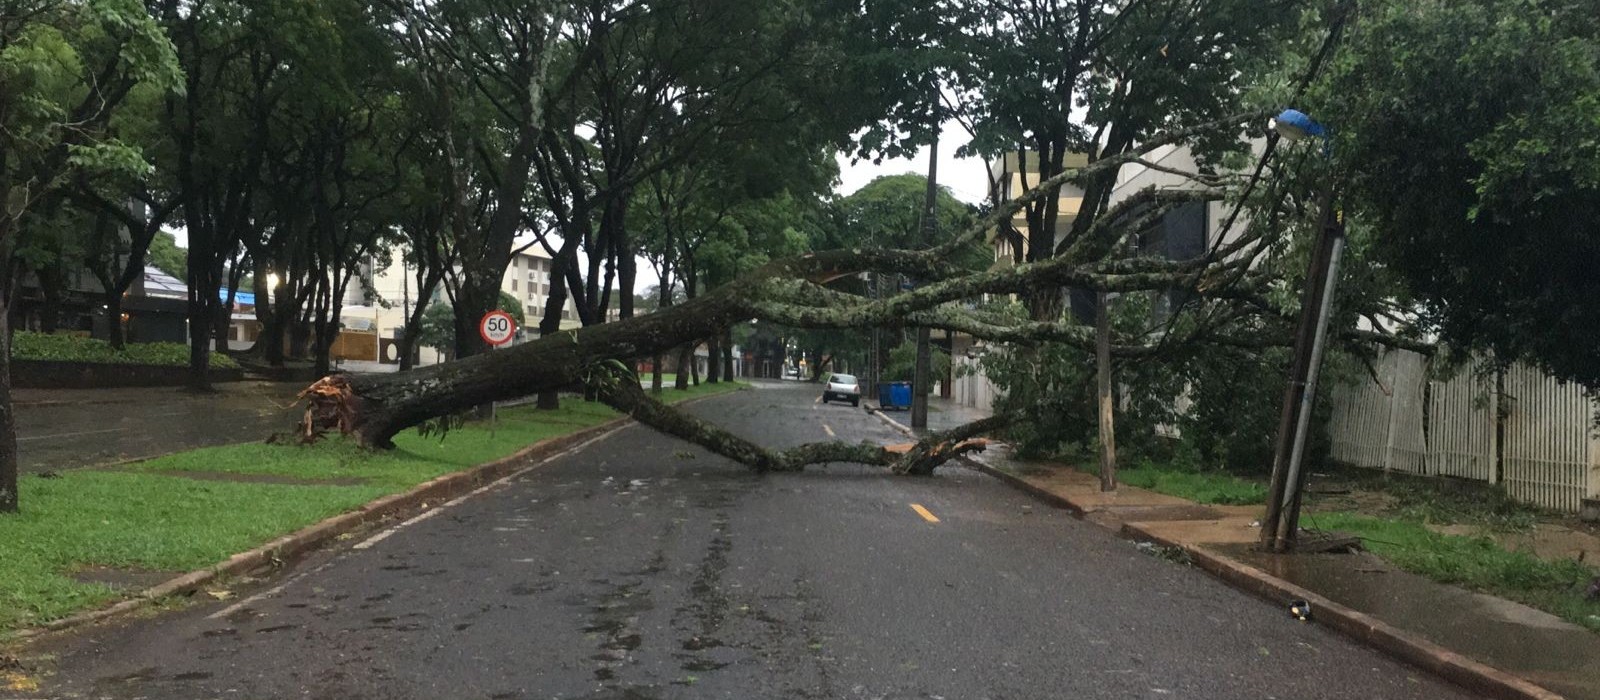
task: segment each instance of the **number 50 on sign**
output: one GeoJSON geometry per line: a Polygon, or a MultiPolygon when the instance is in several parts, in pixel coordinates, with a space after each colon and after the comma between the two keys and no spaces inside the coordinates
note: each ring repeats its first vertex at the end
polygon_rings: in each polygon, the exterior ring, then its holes
{"type": "Polygon", "coordinates": [[[507,344],[513,339],[516,328],[516,323],[512,316],[504,311],[496,310],[485,314],[479,325],[480,335],[487,344],[497,347],[507,344]]]}

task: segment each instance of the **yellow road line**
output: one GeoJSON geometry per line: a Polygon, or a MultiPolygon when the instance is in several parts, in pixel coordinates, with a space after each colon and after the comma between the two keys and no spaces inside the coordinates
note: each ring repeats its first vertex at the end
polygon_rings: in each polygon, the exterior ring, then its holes
{"type": "Polygon", "coordinates": [[[824,423],[822,427],[829,437],[836,437],[835,431],[831,427],[824,423]]]}
{"type": "Polygon", "coordinates": [[[910,507],[922,517],[922,518],[931,523],[937,523],[941,521],[922,505],[913,503],[910,507]]]}

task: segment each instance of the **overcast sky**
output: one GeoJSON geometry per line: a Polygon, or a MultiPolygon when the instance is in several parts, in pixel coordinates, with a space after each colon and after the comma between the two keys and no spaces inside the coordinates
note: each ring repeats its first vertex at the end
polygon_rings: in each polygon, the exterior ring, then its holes
{"type": "MultiPolygon", "coordinates": [[[[985,199],[988,189],[988,180],[984,163],[978,158],[956,159],[955,152],[970,140],[965,131],[955,122],[948,122],[945,127],[940,144],[937,176],[941,185],[948,187],[956,198],[968,203],[977,204],[985,199]]],[[[900,174],[909,172],[925,175],[928,167],[928,153],[925,147],[912,158],[888,161],[878,164],[865,161],[852,165],[849,159],[841,155],[838,160],[842,178],[836,192],[842,195],[853,193],[879,176],[900,174]]]]}

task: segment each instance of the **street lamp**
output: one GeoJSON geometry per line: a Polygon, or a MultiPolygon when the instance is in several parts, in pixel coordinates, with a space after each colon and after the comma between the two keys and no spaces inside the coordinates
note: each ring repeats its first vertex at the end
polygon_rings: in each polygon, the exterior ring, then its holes
{"type": "Polygon", "coordinates": [[[1304,113],[1293,109],[1286,109],[1276,117],[1271,119],[1270,123],[1273,129],[1282,136],[1292,141],[1299,141],[1313,137],[1326,137],[1327,129],[1304,113]]]}
{"type": "MultiPolygon", "coordinates": [[[[1334,207],[1334,187],[1331,178],[1321,194],[1321,220],[1303,294],[1293,359],[1284,398],[1275,448],[1271,486],[1266,515],[1262,523],[1261,544],[1267,551],[1286,552],[1295,547],[1303,482],[1303,460],[1321,362],[1326,346],[1326,337],[1345,239],[1343,219],[1334,207]]],[[[1327,139],[1328,129],[1301,112],[1287,108],[1270,122],[1278,134],[1292,141],[1316,138],[1327,139]]]]}

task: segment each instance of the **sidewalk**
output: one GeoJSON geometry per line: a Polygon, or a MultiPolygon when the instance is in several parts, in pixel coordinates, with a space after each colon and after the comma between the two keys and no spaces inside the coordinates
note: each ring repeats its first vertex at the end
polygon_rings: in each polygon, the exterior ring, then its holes
{"type": "Polygon", "coordinates": [[[1197,565],[1246,590],[1286,605],[1295,596],[1311,600],[1315,620],[1458,682],[1500,697],[1556,697],[1538,692],[1542,687],[1572,700],[1600,700],[1600,636],[1531,607],[1439,583],[1399,570],[1372,554],[1270,555],[1253,550],[1262,511],[1260,506],[1208,506],[1124,485],[1113,494],[1100,493],[1097,477],[1061,466],[1017,462],[1001,444],[973,458],[984,470],[1101,525],[1135,537],[1186,550],[1197,565]],[[1494,669],[1505,672],[1497,680],[1494,669]]]}
{"type": "MultiPolygon", "coordinates": [[[[976,408],[958,405],[951,400],[936,396],[929,396],[928,427],[926,431],[917,431],[921,434],[946,431],[985,418],[990,417],[991,413],[976,408]]],[[[909,409],[903,411],[891,410],[885,413],[902,425],[909,425],[911,421],[909,409]]],[[[877,401],[866,401],[872,410],[881,410],[877,401]]]]}

